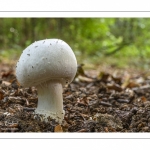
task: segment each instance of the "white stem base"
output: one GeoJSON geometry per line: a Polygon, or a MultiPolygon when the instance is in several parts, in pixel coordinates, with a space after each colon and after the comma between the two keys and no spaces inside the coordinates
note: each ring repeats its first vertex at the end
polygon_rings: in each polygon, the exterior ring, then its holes
{"type": "Polygon", "coordinates": [[[35,111],[36,114],[41,114],[45,116],[44,118],[46,119],[48,117],[55,119],[57,122],[62,123],[63,118],[64,120],[64,115],[65,113],[63,109],[63,100],[62,93],[63,91],[62,84],[56,80],[52,81],[47,82],[49,83],[44,83],[38,86],[37,85],[38,95],[38,102],[37,109],[35,111]]]}

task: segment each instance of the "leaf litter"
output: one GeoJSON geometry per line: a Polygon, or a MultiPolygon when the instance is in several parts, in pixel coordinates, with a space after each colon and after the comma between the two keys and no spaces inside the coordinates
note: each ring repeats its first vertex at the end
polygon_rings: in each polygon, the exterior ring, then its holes
{"type": "Polygon", "coordinates": [[[131,70],[122,71],[118,70],[112,69],[108,71],[101,71],[95,76],[91,75],[89,71],[85,71],[82,64],[78,66],[78,71],[74,80],[71,84],[65,87],[63,93],[65,116],[62,124],[58,124],[54,119],[48,118],[48,122],[44,122],[41,115],[35,115],[34,111],[37,106],[38,97],[38,93],[35,87],[24,88],[20,86],[16,79],[15,72],[12,66],[8,65],[1,64],[0,67],[0,132],[149,132],[150,130],[150,74],[136,71],[131,72],[131,70]]]}

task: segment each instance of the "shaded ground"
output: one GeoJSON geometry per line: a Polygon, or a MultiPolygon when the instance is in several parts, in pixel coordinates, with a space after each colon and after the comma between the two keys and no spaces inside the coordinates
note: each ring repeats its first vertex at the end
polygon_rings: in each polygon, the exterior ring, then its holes
{"type": "Polygon", "coordinates": [[[65,87],[63,95],[64,99],[64,103],[65,117],[63,122],[60,126],[56,121],[49,118],[49,122],[43,122],[40,116],[34,115],[34,109],[36,108],[38,99],[37,95],[37,91],[34,87],[30,88],[23,88],[17,83],[14,72],[13,68],[7,65],[0,65],[0,132],[149,132],[150,130],[150,77],[148,73],[128,70],[124,71],[112,69],[108,69],[108,71],[102,72],[95,74],[95,72],[90,71],[85,73],[81,66],[79,66],[78,71],[76,78],[69,86],[65,87]]]}

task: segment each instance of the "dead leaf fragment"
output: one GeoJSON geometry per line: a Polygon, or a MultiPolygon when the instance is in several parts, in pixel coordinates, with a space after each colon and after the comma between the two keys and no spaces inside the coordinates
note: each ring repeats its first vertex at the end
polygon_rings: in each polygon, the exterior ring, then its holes
{"type": "Polygon", "coordinates": [[[3,72],[2,74],[2,78],[6,77],[6,78],[11,75],[13,74],[13,70],[9,70],[8,72],[3,72]]]}
{"type": "Polygon", "coordinates": [[[110,90],[114,90],[120,92],[122,91],[122,89],[120,85],[113,83],[115,84],[107,84],[107,88],[110,90]]]}
{"type": "Polygon", "coordinates": [[[79,75],[84,76],[85,76],[84,69],[83,68],[84,64],[79,64],[77,68],[77,72],[75,78],[79,76],[79,75]]]}
{"type": "Polygon", "coordinates": [[[124,89],[127,88],[131,88],[140,87],[140,84],[134,81],[126,80],[122,85],[121,87],[124,89]]]}
{"type": "Polygon", "coordinates": [[[91,82],[94,81],[90,78],[84,76],[80,76],[80,74],[78,77],[79,81],[84,82],[91,82]]]}
{"type": "Polygon", "coordinates": [[[77,99],[77,103],[85,105],[88,105],[89,101],[86,97],[79,99],[78,97],[77,99]]]}
{"type": "Polygon", "coordinates": [[[63,130],[61,126],[62,125],[58,125],[56,126],[55,127],[54,132],[63,132],[63,130]]]}
{"type": "Polygon", "coordinates": [[[147,101],[147,98],[144,96],[142,96],[141,99],[144,103],[145,102],[147,101]]]}
{"type": "Polygon", "coordinates": [[[103,81],[106,82],[110,76],[110,74],[104,72],[100,72],[98,76],[98,80],[99,79],[103,81]]]}
{"type": "Polygon", "coordinates": [[[4,81],[1,83],[7,86],[10,86],[11,84],[11,83],[7,81],[4,81]]]}
{"type": "Polygon", "coordinates": [[[0,100],[1,100],[4,98],[4,94],[1,90],[0,92],[0,100]]]}

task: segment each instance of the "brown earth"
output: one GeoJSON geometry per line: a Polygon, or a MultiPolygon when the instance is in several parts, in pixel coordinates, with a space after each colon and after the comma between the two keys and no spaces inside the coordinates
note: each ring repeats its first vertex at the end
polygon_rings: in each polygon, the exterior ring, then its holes
{"type": "Polygon", "coordinates": [[[41,116],[34,115],[34,109],[36,108],[38,99],[37,91],[35,87],[25,88],[21,87],[16,80],[14,69],[14,67],[6,64],[1,64],[0,67],[0,132],[149,132],[150,130],[150,76],[148,72],[128,70],[105,69],[105,71],[96,72],[91,70],[89,71],[84,71],[82,65],[78,66],[78,72],[75,79],[71,84],[64,88],[63,96],[64,100],[64,104],[65,116],[64,120],[62,124],[58,124],[55,120],[49,118],[49,121],[47,122],[42,121],[41,116]]]}

